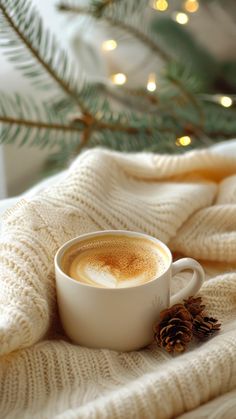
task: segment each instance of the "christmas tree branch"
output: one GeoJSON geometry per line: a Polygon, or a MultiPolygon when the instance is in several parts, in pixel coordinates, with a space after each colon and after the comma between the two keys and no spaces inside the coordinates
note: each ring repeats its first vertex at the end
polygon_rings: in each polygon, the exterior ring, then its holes
{"type": "MultiPolygon", "coordinates": [[[[0,122],[4,125],[16,125],[25,129],[34,128],[39,130],[60,131],[66,133],[77,133],[87,138],[94,132],[106,131],[127,134],[128,136],[138,134],[141,126],[144,133],[151,136],[156,129],[162,131],[162,127],[152,125],[149,120],[140,118],[137,126],[137,121],[126,118],[124,122],[120,124],[121,115],[117,114],[116,120],[113,114],[109,117],[104,114],[100,119],[90,114],[65,114],[65,112],[61,115],[56,111],[53,110],[52,104],[43,103],[39,104],[29,97],[24,99],[17,95],[10,97],[3,93],[0,96],[0,122]]],[[[167,130],[164,127],[164,132],[167,130]]],[[[1,138],[1,130],[0,135],[1,138]]]]}
{"type": "MultiPolygon", "coordinates": [[[[85,136],[87,137],[89,131],[92,132],[99,131],[103,131],[118,132],[125,133],[129,135],[134,135],[140,133],[140,127],[138,127],[126,124],[121,124],[115,121],[109,122],[104,121],[106,120],[97,120],[94,116],[90,115],[82,115],[84,116],[79,116],[72,120],[72,124],[74,124],[74,128],[78,123],[82,123],[85,127],[84,132],[85,130],[85,136]]],[[[149,126],[145,123],[142,128],[144,133],[148,135],[153,135],[154,127],[149,126]]],[[[164,127],[159,126],[154,128],[157,129],[161,132],[173,132],[169,129],[164,127]]]]}
{"type": "MultiPolygon", "coordinates": [[[[52,57],[47,61],[40,53],[40,47],[39,45],[40,39],[38,39],[38,42],[33,44],[28,35],[29,28],[26,24],[30,25],[31,31],[31,38],[32,38],[34,29],[36,29],[37,25],[33,26],[35,15],[33,11],[29,22],[25,21],[22,25],[22,20],[16,23],[16,21],[19,17],[17,11],[21,12],[20,4],[10,2],[7,0],[3,0],[0,4],[0,9],[4,18],[8,25],[14,32],[22,43],[36,60],[43,68],[47,73],[57,84],[64,92],[67,95],[71,97],[74,102],[78,105],[82,112],[88,112],[83,102],[79,97],[77,92],[70,87],[69,82],[66,82],[52,67],[49,62],[52,62],[52,57]],[[15,13],[13,15],[12,11],[13,9],[15,13]]],[[[29,4],[27,8],[29,11],[29,4]]],[[[37,40],[37,37],[34,38],[37,40]]]]}
{"type": "Polygon", "coordinates": [[[127,0],[90,0],[90,7],[96,17],[98,18],[104,15],[104,14],[111,13],[111,14],[115,13],[119,15],[119,16],[124,15],[122,16],[130,15],[142,11],[146,8],[148,4],[148,0],[137,0],[133,1],[127,0]]]}
{"type": "MultiPolygon", "coordinates": [[[[105,15],[102,15],[101,18],[108,23],[113,27],[115,26],[121,29],[130,34],[138,40],[149,48],[152,52],[160,57],[163,61],[168,62],[172,59],[171,58],[168,53],[164,50],[154,41],[148,36],[137,28],[124,22],[117,18],[105,15]]],[[[92,16],[92,17],[96,18],[96,12],[89,8],[82,7],[71,5],[62,2],[58,4],[58,9],[61,11],[92,16]]]]}
{"type": "MultiPolygon", "coordinates": [[[[93,119],[89,122],[85,117],[77,118],[75,122],[70,125],[63,124],[53,122],[49,123],[40,120],[35,121],[21,118],[4,116],[5,115],[0,115],[0,123],[7,124],[16,125],[28,128],[32,128],[52,130],[57,130],[67,132],[76,132],[82,135],[82,144],[87,143],[90,136],[92,132],[101,131],[122,132],[130,135],[134,135],[139,133],[139,128],[126,125],[119,124],[117,123],[111,124],[101,121],[97,121],[93,119]],[[80,123],[85,126],[81,129],[81,127],[80,123]]],[[[153,135],[153,127],[144,127],[143,132],[148,135],[153,135]]],[[[171,129],[159,127],[159,131],[164,133],[172,132],[171,129]]]]}
{"type": "MultiPolygon", "coordinates": [[[[99,18],[109,23],[112,27],[116,26],[130,34],[150,49],[150,51],[159,56],[164,62],[169,63],[172,61],[172,57],[164,50],[151,38],[143,32],[137,28],[114,17],[103,15],[99,18]]],[[[179,79],[172,77],[170,80],[182,93],[189,101],[189,102],[193,104],[197,110],[199,115],[199,119],[202,125],[204,124],[204,115],[199,104],[197,100],[191,92],[185,87],[184,83],[179,79]]],[[[95,9],[89,8],[81,7],[71,4],[63,3],[63,2],[58,5],[59,10],[79,14],[84,14],[89,15],[95,18],[97,17],[95,9]]],[[[112,0],[106,4],[108,5],[112,5],[112,0]]],[[[150,98],[148,92],[146,96],[150,98]]],[[[145,96],[145,93],[142,94],[145,96]]]]}
{"type": "Polygon", "coordinates": [[[185,96],[188,101],[194,106],[197,111],[198,112],[200,125],[203,127],[205,122],[205,116],[203,110],[195,96],[190,93],[183,85],[180,81],[176,79],[172,79],[171,81],[174,85],[178,87],[185,96]]]}
{"type": "Polygon", "coordinates": [[[0,123],[5,124],[15,124],[19,126],[29,127],[34,128],[41,129],[45,129],[56,130],[74,132],[81,132],[81,128],[79,131],[79,128],[71,125],[67,125],[55,123],[47,123],[43,121],[36,121],[25,119],[11,117],[3,116],[0,115],[0,123]]]}
{"type": "Polygon", "coordinates": [[[199,77],[194,67],[189,67],[187,62],[180,59],[177,53],[172,52],[176,59],[170,57],[163,46],[159,46],[159,35],[147,30],[142,23],[142,13],[149,2],[142,0],[92,0],[90,8],[82,8],[61,3],[60,10],[86,14],[118,28],[130,35],[143,44],[151,51],[154,58],[159,57],[165,62],[155,93],[151,93],[145,88],[135,90],[125,87],[114,88],[107,84],[101,86],[97,83],[87,83],[78,87],[78,78],[68,60],[67,54],[58,47],[53,36],[43,28],[42,21],[37,12],[31,7],[28,0],[0,0],[0,45],[6,50],[9,60],[16,64],[16,68],[20,70],[41,88],[59,87],[47,101],[38,104],[36,100],[17,95],[13,99],[7,95],[0,94],[0,142],[17,142],[21,145],[28,143],[41,147],[59,145],[62,158],[77,153],[84,147],[104,146],[118,150],[133,151],[144,150],[162,152],[181,152],[187,144],[180,143],[181,137],[188,136],[188,149],[235,136],[236,130],[235,109],[223,109],[218,99],[215,104],[209,103],[209,97],[203,97],[203,84],[199,84],[199,77]],[[118,108],[112,105],[111,97],[120,102],[118,108]]]}
{"type": "Polygon", "coordinates": [[[101,1],[95,1],[93,5],[94,12],[96,15],[96,16],[100,17],[104,12],[107,8],[107,7],[111,6],[115,3],[118,3],[122,0],[105,0],[101,1]]]}

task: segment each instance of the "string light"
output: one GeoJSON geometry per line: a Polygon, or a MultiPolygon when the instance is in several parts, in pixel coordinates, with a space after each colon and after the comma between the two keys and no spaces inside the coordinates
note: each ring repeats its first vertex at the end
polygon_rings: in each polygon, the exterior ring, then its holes
{"type": "Polygon", "coordinates": [[[186,0],[184,6],[185,10],[188,12],[193,13],[197,11],[199,7],[199,4],[197,0],[186,0]]]}
{"type": "Polygon", "coordinates": [[[147,86],[147,90],[151,92],[154,92],[156,89],[156,77],[154,73],[150,73],[148,79],[147,86]]]}
{"type": "Polygon", "coordinates": [[[112,82],[113,83],[117,85],[122,85],[126,83],[127,79],[126,75],[122,73],[117,73],[112,75],[111,74],[110,78],[112,82]]]}
{"type": "Polygon", "coordinates": [[[96,112],[95,116],[97,120],[101,120],[104,116],[104,113],[100,110],[96,112]]]}
{"type": "Polygon", "coordinates": [[[182,12],[179,12],[174,15],[174,20],[175,18],[176,22],[183,25],[188,23],[189,19],[188,15],[187,14],[182,12]]]}
{"type": "Polygon", "coordinates": [[[152,6],[155,10],[162,11],[166,11],[168,7],[168,3],[167,0],[154,0],[152,4],[152,6]]]}
{"type": "Polygon", "coordinates": [[[228,108],[228,107],[232,106],[233,102],[233,101],[230,97],[226,96],[222,96],[219,100],[220,104],[224,107],[228,108]]]}
{"type": "Polygon", "coordinates": [[[102,49],[105,51],[111,51],[117,48],[117,42],[115,40],[111,39],[109,40],[107,40],[102,43],[102,49]]]}
{"type": "Polygon", "coordinates": [[[188,136],[184,136],[177,138],[176,143],[177,146],[185,146],[183,147],[190,145],[191,143],[191,138],[188,136]]]}

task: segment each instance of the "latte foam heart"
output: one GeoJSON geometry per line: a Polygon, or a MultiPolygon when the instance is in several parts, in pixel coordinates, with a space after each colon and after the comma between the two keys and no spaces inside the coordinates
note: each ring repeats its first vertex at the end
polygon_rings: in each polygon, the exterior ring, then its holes
{"type": "Polygon", "coordinates": [[[107,236],[95,237],[75,244],[66,250],[62,258],[62,268],[67,275],[79,282],[98,287],[117,288],[122,288],[140,285],[149,281],[159,276],[167,269],[168,259],[162,248],[155,243],[144,238],[121,235],[105,235],[107,236]]]}

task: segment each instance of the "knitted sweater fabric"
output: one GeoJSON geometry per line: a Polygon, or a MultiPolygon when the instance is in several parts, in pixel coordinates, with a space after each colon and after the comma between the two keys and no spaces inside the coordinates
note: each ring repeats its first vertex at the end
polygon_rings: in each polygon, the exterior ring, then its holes
{"type": "MultiPolygon", "coordinates": [[[[173,156],[144,153],[125,154],[98,149],[94,149],[79,156],[66,172],[62,179],[29,199],[24,199],[3,214],[1,221],[2,227],[0,238],[0,418],[32,418],[88,419],[155,418],[166,419],[179,416],[236,389],[236,157],[218,155],[214,150],[192,151],[180,156],[173,156]],[[57,310],[53,259],[58,248],[66,241],[81,234],[105,229],[119,229],[143,232],[158,238],[169,246],[175,257],[188,256],[199,260],[206,272],[206,279],[200,291],[201,295],[210,315],[217,317],[222,324],[221,332],[204,343],[193,343],[184,354],[173,356],[153,344],[142,350],[126,353],[100,349],[91,349],[72,344],[63,333],[57,310]]],[[[175,292],[189,281],[189,274],[185,273],[172,278],[172,292],[175,292]]]]}

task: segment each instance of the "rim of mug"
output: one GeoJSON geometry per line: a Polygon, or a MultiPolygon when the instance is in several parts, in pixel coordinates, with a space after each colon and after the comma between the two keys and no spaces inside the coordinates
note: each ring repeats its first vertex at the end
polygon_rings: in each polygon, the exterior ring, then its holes
{"type": "Polygon", "coordinates": [[[54,260],[54,264],[55,268],[64,276],[69,280],[81,286],[98,290],[103,291],[126,292],[135,288],[139,288],[147,286],[155,281],[159,279],[169,270],[173,260],[171,252],[167,245],[160,240],[148,234],[135,231],[125,230],[101,230],[93,232],[87,233],[75,237],[65,242],[60,246],[55,255],[54,260]],[[169,256],[169,263],[167,267],[161,275],[150,280],[142,284],[126,287],[115,288],[103,287],[99,287],[81,282],[73,278],[68,275],[61,269],[60,262],[62,256],[66,249],[78,241],[79,242],[90,237],[103,236],[108,234],[109,235],[115,234],[120,235],[126,235],[136,237],[140,237],[140,236],[158,244],[169,256]]]}

